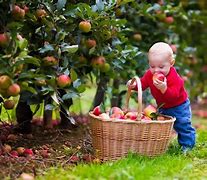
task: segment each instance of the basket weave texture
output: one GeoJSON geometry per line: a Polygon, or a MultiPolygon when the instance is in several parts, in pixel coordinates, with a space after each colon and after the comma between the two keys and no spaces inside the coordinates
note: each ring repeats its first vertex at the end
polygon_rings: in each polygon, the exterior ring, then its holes
{"type": "MultiPolygon", "coordinates": [[[[138,87],[138,117],[137,121],[130,120],[108,119],[104,119],[98,116],[96,116],[91,112],[89,112],[90,121],[90,125],[92,140],[93,147],[96,152],[97,157],[104,161],[111,160],[116,160],[126,155],[130,152],[137,153],[141,155],[151,156],[149,157],[160,155],[166,152],[168,147],[175,118],[168,116],[164,116],[165,120],[160,121],[156,120],[150,121],[141,121],[142,107],[142,92],[140,79],[137,77],[133,78],[131,84],[136,80],[138,87]]],[[[126,104],[127,108],[128,108],[129,99],[132,91],[128,88],[126,104]]]]}

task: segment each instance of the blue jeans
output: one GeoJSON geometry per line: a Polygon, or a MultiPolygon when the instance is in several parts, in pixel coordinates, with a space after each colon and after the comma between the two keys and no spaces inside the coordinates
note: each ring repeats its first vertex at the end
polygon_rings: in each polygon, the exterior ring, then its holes
{"type": "Polygon", "coordinates": [[[192,126],[191,119],[192,115],[191,110],[190,101],[188,98],[185,102],[178,106],[171,108],[160,108],[159,111],[162,114],[171,116],[176,118],[174,125],[174,128],[178,135],[178,143],[184,148],[193,148],[195,144],[195,130],[192,126]]]}

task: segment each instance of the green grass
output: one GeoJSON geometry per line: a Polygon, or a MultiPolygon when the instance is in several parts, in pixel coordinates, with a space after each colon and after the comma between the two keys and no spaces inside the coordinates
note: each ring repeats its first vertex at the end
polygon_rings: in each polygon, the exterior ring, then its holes
{"type": "Polygon", "coordinates": [[[45,172],[43,176],[36,177],[39,180],[48,180],[52,179],[54,180],[59,179],[63,180],[68,179],[76,179],[80,180],[85,179],[102,179],[115,179],[119,180],[126,179],[137,179],[141,180],[150,179],[203,179],[207,178],[207,141],[206,143],[207,136],[207,132],[200,131],[197,138],[198,142],[196,147],[186,156],[181,153],[175,142],[172,144],[167,153],[161,156],[153,158],[144,157],[133,154],[129,154],[127,157],[117,161],[112,162],[108,162],[101,164],[80,164],[74,167],[71,167],[67,169],[64,169],[60,167],[54,167],[45,172]]]}

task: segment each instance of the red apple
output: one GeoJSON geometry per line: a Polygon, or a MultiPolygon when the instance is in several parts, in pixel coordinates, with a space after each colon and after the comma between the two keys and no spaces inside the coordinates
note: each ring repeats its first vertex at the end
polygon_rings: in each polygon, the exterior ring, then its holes
{"type": "Polygon", "coordinates": [[[24,4],[23,8],[25,11],[25,13],[28,13],[29,11],[29,7],[25,5],[24,4]]]}
{"type": "Polygon", "coordinates": [[[72,155],[70,158],[70,162],[74,163],[78,163],[80,160],[80,158],[76,155],[72,155]]]}
{"type": "Polygon", "coordinates": [[[36,12],[36,17],[38,18],[42,18],[46,16],[47,14],[47,12],[43,9],[37,9],[36,12]]]}
{"type": "Polygon", "coordinates": [[[33,149],[25,149],[23,153],[24,156],[33,156],[34,154],[32,150],[33,149]]]}
{"type": "Polygon", "coordinates": [[[39,150],[40,155],[44,158],[48,158],[49,157],[48,150],[39,150]]]}
{"type": "Polygon", "coordinates": [[[20,8],[18,5],[14,5],[12,10],[12,14],[14,18],[18,20],[24,18],[25,14],[25,10],[20,8]]]}
{"type": "Polygon", "coordinates": [[[5,109],[9,110],[14,108],[15,106],[15,101],[13,100],[7,100],[5,101],[4,101],[3,105],[5,109]]]}
{"type": "Polygon", "coordinates": [[[124,119],[136,120],[137,118],[137,112],[127,112],[124,117],[126,118],[124,119]]]}
{"type": "Polygon", "coordinates": [[[121,119],[125,119],[124,114],[121,114],[115,113],[113,114],[112,115],[111,113],[110,118],[121,119]]]}
{"type": "Polygon", "coordinates": [[[110,118],[109,114],[105,113],[103,113],[98,116],[101,117],[103,119],[110,119],[110,118]]]}
{"type": "Polygon", "coordinates": [[[10,153],[11,156],[16,158],[17,156],[18,158],[18,152],[14,150],[13,149],[10,153]]]}
{"type": "Polygon", "coordinates": [[[100,106],[96,106],[93,110],[93,114],[97,116],[99,116],[102,112],[100,106]]]}
{"type": "Polygon", "coordinates": [[[10,86],[12,82],[10,77],[6,75],[2,75],[1,77],[0,75],[0,88],[2,89],[6,89],[10,86]]]}
{"type": "Polygon", "coordinates": [[[43,58],[43,65],[48,66],[54,66],[58,64],[58,59],[57,59],[53,56],[47,56],[43,58]]]}
{"type": "Polygon", "coordinates": [[[157,79],[161,81],[164,81],[165,77],[162,73],[155,73],[153,76],[153,81],[155,81],[157,79]]]}
{"type": "Polygon", "coordinates": [[[91,61],[92,66],[95,68],[102,68],[104,65],[106,60],[105,59],[103,56],[97,56],[99,57],[94,57],[91,61]]]}
{"type": "Polygon", "coordinates": [[[7,46],[9,42],[10,38],[6,33],[1,33],[0,36],[0,46],[3,47],[7,46]]]}
{"type": "Polygon", "coordinates": [[[10,145],[6,144],[4,144],[3,148],[2,146],[3,152],[7,153],[11,152],[12,149],[10,145]]]}
{"type": "Polygon", "coordinates": [[[167,16],[164,20],[164,22],[168,24],[172,24],[174,22],[174,18],[171,16],[167,16]]]}
{"type": "Polygon", "coordinates": [[[21,90],[19,85],[15,83],[11,85],[10,85],[8,89],[7,90],[7,94],[10,96],[15,96],[19,95],[19,94],[21,90]]]}
{"type": "Polygon", "coordinates": [[[145,115],[146,116],[152,118],[152,116],[153,118],[152,113],[156,113],[157,111],[155,107],[151,105],[148,105],[143,111],[145,115]]]}
{"type": "Polygon", "coordinates": [[[23,147],[19,147],[15,150],[18,152],[18,155],[23,155],[25,150],[25,148],[23,147]]]}
{"type": "Polygon", "coordinates": [[[86,41],[86,45],[89,49],[96,46],[96,40],[93,39],[89,39],[86,41]]]}
{"type": "Polygon", "coordinates": [[[64,74],[59,76],[58,76],[56,80],[57,80],[57,85],[62,88],[70,85],[71,84],[71,80],[69,76],[64,74]]]}
{"type": "Polygon", "coordinates": [[[88,32],[91,30],[91,25],[89,21],[81,21],[79,24],[79,29],[82,31],[87,33],[88,32]]]}
{"type": "Polygon", "coordinates": [[[112,107],[110,110],[110,114],[119,114],[124,115],[124,113],[121,108],[117,107],[112,107]]]}

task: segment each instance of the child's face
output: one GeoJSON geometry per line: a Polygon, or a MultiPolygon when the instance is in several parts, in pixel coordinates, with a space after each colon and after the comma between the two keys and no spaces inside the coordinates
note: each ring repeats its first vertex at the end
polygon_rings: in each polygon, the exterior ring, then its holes
{"type": "Polygon", "coordinates": [[[159,73],[165,74],[164,75],[166,76],[169,72],[172,65],[173,67],[173,64],[169,56],[170,55],[164,54],[149,54],[148,59],[149,57],[149,62],[150,70],[152,73],[152,74],[160,72],[159,73]]]}

